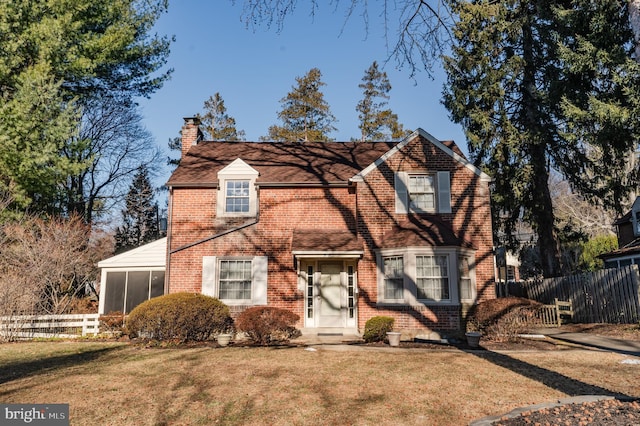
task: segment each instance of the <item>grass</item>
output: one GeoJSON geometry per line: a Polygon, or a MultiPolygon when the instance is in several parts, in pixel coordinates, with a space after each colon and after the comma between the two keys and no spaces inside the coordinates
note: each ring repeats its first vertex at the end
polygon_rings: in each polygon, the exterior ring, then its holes
{"type": "Polygon", "coordinates": [[[76,342],[35,342],[0,345],[0,400],[4,403],[70,403],[71,425],[96,425],[321,424],[352,424],[371,425],[416,424],[461,425],[481,417],[503,413],[517,407],[582,394],[613,394],[640,397],[637,365],[619,363],[625,356],[619,354],[581,350],[530,352],[508,352],[406,349],[384,351],[374,348],[340,351],[329,348],[310,351],[300,347],[282,348],[228,348],[148,349],[120,343],[76,342]]]}

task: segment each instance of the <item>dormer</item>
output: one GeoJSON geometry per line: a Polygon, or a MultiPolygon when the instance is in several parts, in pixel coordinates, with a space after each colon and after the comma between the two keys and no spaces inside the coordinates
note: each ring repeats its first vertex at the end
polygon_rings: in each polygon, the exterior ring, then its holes
{"type": "Polygon", "coordinates": [[[257,199],[256,180],[260,173],[241,159],[238,158],[219,171],[217,176],[218,184],[217,207],[217,217],[255,217],[257,214],[257,199]]]}

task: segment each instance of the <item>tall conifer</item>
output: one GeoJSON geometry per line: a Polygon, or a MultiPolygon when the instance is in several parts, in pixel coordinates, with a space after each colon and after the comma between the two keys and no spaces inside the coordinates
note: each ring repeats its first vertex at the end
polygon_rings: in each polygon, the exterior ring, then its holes
{"type": "Polygon", "coordinates": [[[475,163],[483,166],[494,179],[492,200],[500,229],[507,235],[513,235],[517,221],[523,219],[531,225],[537,235],[537,242],[541,255],[541,270],[546,277],[561,274],[558,238],[549,185],[550,172],[555,169],[581,194],[619,208],[628,189],[638,183],[637,169],[627,174],[627,153],[636,147],[640,138],[638,99],[640,99],[640,68],[632,58],[634,46],[626,1],[594,1],[581,0],[559,3],[547,1],[453,1],[453,8],[460,17],[454,29],[455,44],[451,56],[444,59],[448,78],[444,102],[454,120],[464,126],[468,140],[470,153],[475,163]]]}
{"type": "Polygon", "coordinates": [[[296,78],[297,86],[280,101],[283,108],[277,115],[282,122],[282,126],[273,125],[269,129],[269,135],[260,139],[278,141],[297,141],[301,142],[314,141],[331,141],[330,133],[336,130],[333,124],[337,121],[330,111],[330,107],[324,99],[324,94],[319,90],[326,84],[321,79],[321,71],[317,68],[312,68],[305,76],[296,78]]]}

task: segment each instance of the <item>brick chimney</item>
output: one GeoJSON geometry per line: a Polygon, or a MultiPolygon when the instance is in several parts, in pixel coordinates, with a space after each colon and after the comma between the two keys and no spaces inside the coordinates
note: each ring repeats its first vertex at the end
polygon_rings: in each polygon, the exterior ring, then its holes
{"type": "Polygon", "coordinates": [[[199,127],[200,121],[197,117],[184,117],[184,124],[181,131],[182,145],[182,158],[184,158],[189,150],[191,146],[195,145],[202,139],[203,135],[199,127]]]}

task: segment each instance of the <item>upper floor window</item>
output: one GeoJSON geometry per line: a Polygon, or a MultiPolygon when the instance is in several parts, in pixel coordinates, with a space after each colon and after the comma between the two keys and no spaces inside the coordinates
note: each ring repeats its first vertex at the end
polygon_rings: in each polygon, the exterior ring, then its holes
{"type": "Polygon", "coordinates": [[[240,159],[237,159],[218,172],[218,178],[219,186],[217,204],[217,217],[230,216],[256,216],[258,207],[256,183],[259,172],[240,159]]]}
{"type": "Polygon", "coordinates": [[[436,205],[435,198],[434,177],[431,175],[409,175],[409,202],[411,210],[418,211],[435,211],[436,205]]]}
{"type": "Polygon", "coordinates": [[[225,213],[245,213],[249,212],[250,198],[249,186],[250,182],[249,180],[228,180],[225,182],[226,188],[226,198],[225,213]]]}
{"type": "Polygon", "coordinates": [[[451,213],[451,193],[450,172],[446,171],[439,171],[434,173],[418,172],[397,172],[394,179],[395,193],[395,213],[451,213]]]}

